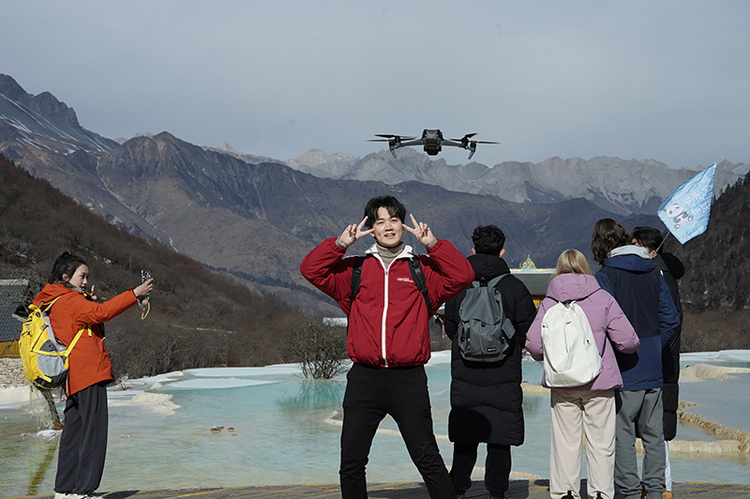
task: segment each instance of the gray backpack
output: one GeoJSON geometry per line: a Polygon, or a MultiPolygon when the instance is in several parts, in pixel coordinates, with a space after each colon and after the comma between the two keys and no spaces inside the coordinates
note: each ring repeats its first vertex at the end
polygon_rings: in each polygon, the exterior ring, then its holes
{"type": "Polygon", "coordinates": [[[515,333],[515,328],[504,313],[501,294],[496,287],[500,280],[510,274],[504,274],[494,278],[488,282],[484,279],[474,281],[467,290],[459,308],[460,323],[458,324],[457,341],[460,353],[465,360],[479,362],[498,362],[504,360],[510,347],[510,341],[515,333]]]}

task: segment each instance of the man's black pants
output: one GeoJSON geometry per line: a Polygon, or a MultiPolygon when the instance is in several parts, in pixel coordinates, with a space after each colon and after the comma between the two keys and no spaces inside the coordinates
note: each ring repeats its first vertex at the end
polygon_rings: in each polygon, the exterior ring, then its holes
{"type": "Polygon", "coordinates": [[[91,495],[99,486],[103,472],[107,447],[108,427],[108,413],[106,383],[102,382],[88,387],[68,397],[64,413],[64,428],[61,436],[55,485],[55,492],[91,495]]]}
{"type": "Polygon", "coordinates": [[[453,499],[455,495],[450,477],[442,459],[434,436],[426,374],[423,366],[400,368],[382,368],[354,363],[347,376],[347,386],[343,403],[344,415],[341,439],[341,461],[340,474],[342,499],[362,499],[367,498],[365,470],[371,445],[379,423],[389,413],[397,423],[411,458],[421,474],[432,499],[453,499]]]}

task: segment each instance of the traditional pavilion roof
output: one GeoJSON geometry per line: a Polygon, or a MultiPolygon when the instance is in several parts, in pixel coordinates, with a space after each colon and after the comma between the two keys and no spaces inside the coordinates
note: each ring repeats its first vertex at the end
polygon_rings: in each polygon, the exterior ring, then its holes
{"type": "Polygon", "coordinates": [[[555,272],[555,268],[537,268],[529,255],[526,260],[518,269],[511,269],[512,274],[523,282],[529,290],[536,302],[538,298],[539,302],[547,292],[547,287],[555,272]]]}

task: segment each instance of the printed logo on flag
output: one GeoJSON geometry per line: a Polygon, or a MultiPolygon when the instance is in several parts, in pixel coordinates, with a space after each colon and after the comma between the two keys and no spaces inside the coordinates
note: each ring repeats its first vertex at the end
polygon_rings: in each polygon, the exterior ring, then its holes
{"type": "Polygon", "coordinates": [[[697,175],[674,190],[664,201],[659,208],[657,213],[659,217],[665,224],[667,228],[682,244],[705,231],[708,223],[713,195],[713,187],[716,164],[713,164],[697,175]]]}

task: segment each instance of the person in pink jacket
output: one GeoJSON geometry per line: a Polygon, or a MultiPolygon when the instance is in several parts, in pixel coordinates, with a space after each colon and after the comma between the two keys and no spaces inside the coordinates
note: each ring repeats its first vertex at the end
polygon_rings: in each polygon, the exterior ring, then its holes
{"type": "MultiPolygon", "coordinates": [[[[614,495],[615,408],[615,390],[622,387],[622,379],[615,356],[614,350],[625,353],[633,353],[640,343],[637,334],[612,295],[602,289],[590,271],[584,255],[576,250],[566,250],[559,257],[556,268],[556,275],[548,285],[547,293],[527,334],[526,348],[535,360],[543,361],[541,330],[545,312],[559,302],[575,301],[586,314],[602,360],[602,370],[594,380],[583,386],[567,388],[551,388],[551,438],[549,491],[552,499],[560,499],[570,491],[575,498],[579,499],[582,449],[582,428],[585,432],[587,455],[587,493],[589,498],[613,499],[614,495]]],[[[543,377],[542,386],[548,386],[543,377]]]]}

